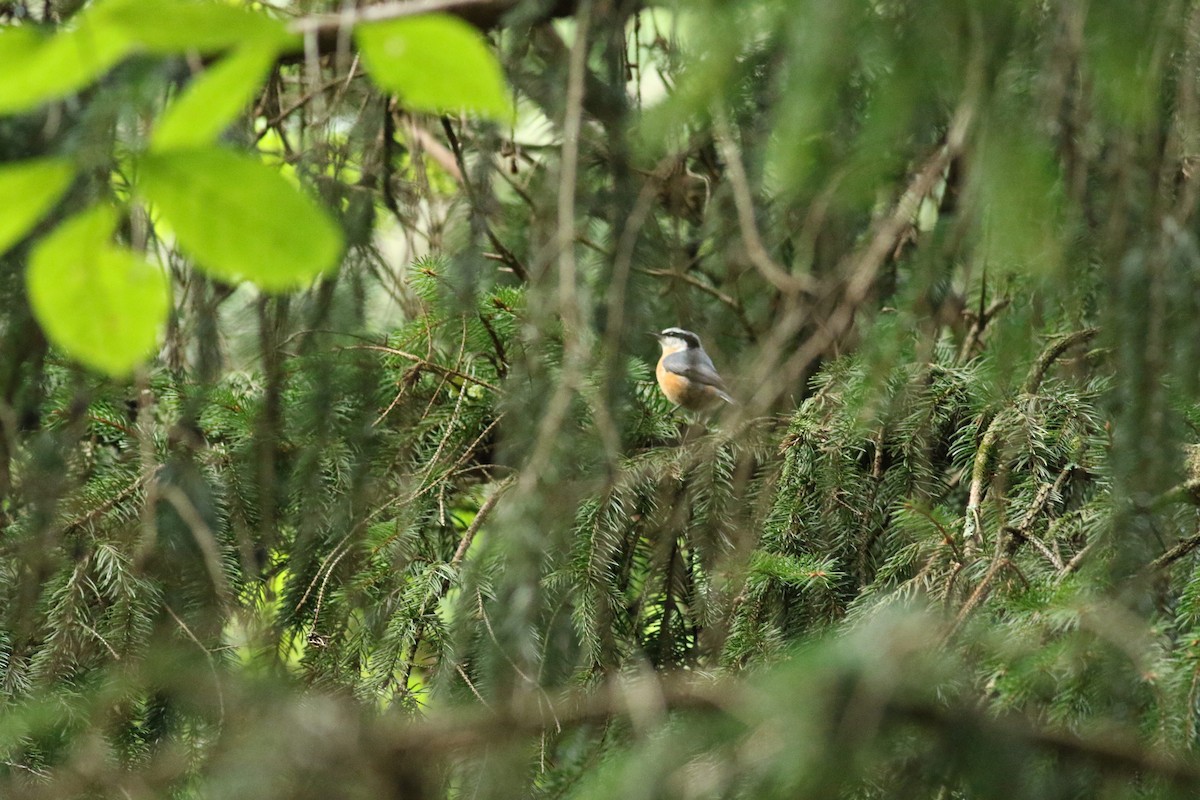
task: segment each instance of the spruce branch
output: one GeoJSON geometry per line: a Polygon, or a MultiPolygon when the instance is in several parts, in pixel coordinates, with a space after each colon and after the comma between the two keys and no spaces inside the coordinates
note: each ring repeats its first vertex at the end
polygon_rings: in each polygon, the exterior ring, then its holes
{"type": "Polygon", "coordinates": [[[419,369],[431,371],[478,385],[489,390],[501,394],[500,388],[484,380],[458,370],[421,357],[406,351],[391,347],[380,345],[360,344],[362,345],[348,345],[342,348],[350,350],[369,350],[382,352],[401,357],[415,363],[419,369]]]}
{"type": "Polygon", "coordinates": [[[1030,395],[1036,394],[1049,368],[1060,356],[1073,347],[1086,343],[1096,336],[1099,332],[1099,328],[1090,328],[1077,331],[1060,338],[1042,352],[1031,369],[1023,388],[1024,394],[1030,395]]]}
{"type": "MultiPolygon", "coordinates": [[[[979,544],[982,536],[981,508],[984,494],[991,477],[992,467],[999,455],[997,451],[1005,428],[1018,413],[1015,404],[1001,410],[993,416],[985,431],[973,462],[971,482],[963,529],[964,544],[969,550],[979,544]]],[[[1098,328],[1089,328],[1062,337],[1043,350],[1031,368],[1022,389],[1020,400],[1026,401],[1036,394],[1051,365],[1070,348],[1088,341],[1098,333],[1098,328]]]]}
{"type": "Polygon", "coordinates": [[[411,636],[411,643],[401,666],[401,677],[396,681],[402,692],[407,692],[410,676],[415,665],[417,652],[425,630],[425,618],[427,610],[437,605],[449,589],[474,539],[496,505],[506,491],[515,481],[515,477],[509,477],[497,484],[488,498],[479,509],[461,537],[448,565],[448,569],[442,576],[434,591],[425,597],[413,619],[414,627],[411,636]]]}
{"type": "Polygon", "coordinates": [[[1200,532],[1184,539],[1155,559],[1149,565],[1150,570],[1158,570],[1170,566],[1200,547],[1200,532]]]}

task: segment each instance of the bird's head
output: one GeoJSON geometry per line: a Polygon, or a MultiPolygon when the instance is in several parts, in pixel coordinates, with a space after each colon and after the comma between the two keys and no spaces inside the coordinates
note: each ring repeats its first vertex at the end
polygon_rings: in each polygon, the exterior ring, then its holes
{"type": "Polygon", "coordinates": [[[695,333],[676,327],[669,327],[651,334],[657,338],[664,354],[668,354],[689,349],[699,349],[701,346],[699,338],[695,333]]]}

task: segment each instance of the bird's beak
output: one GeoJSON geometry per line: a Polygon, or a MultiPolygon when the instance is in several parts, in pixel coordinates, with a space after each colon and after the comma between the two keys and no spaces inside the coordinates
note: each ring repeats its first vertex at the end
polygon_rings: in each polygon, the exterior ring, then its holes
{"type": "Polygon", "coordinates": [[[647,331],[648,334],[656,338],[657,340],[661,336],[659,332],[655,331],[647,331]]]}

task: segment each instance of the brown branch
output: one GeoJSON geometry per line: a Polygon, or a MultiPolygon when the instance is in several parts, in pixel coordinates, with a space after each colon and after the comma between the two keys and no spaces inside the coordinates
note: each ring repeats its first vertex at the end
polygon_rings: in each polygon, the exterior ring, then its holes
{"type": "MultiPolygon", "coordinates": [[[[672,712],[722,714],[752,727],[740,735],[748,742],[767,730],[770,720],[747,720],[745,708],[774,708],[762,698],[756,704],[746,695],[753,690],[740,681],[728,680],[711,682],[666,677],[608,682],[596,690],[574,692],[558,699],[524,696],[498,710],[464,714],[444,711],[415,724],[392,730],[381,742],[384,750],[405,761],[417,754],[437,757],[464,751],[476,751],[494,742],[511,742],[513,736],[534,736],[556,728],[605,723],[618,718],[629,718],[636,724],[654,723],[672,712]]],[[[1200,786],[1200,765],[1144,747],[1134,737],[1117,734],[1085,735],[1038,726],[1020,715],[996,715],[971,709],[948,707],[941,703],[859,694],[861,701],[874,703],[882,720],[892,724],[916,724],[962,749],[963,742],[1017,743],[1041,752],[1137,780],[1156,777],[1191,791],[1200,786]]],[[[845,709],[834,706],[823,709],[830,718],[845,709]]]]}
{"type": "Polygon", "coordinates": [[[349,345],[341,349],[360,350],[370,350],[383,352],[398,356],[413,361],[419,368],[439,373],[445,376],[458,378],[483,387],[500,394],[500,388],[488,382],[457,370],[431,361],[411,353],[394,348],[380,345],[363,345],[349,345]]]}
{"type": "Polygon", "coordinates": [[[1182,558],[1200,546],[1200,532],[1180,541],[1177,545],[1164,553],[1149,564],[1150,570],[1157,570],[1169,566],[1182,558]]]}
{"type": "Polygon", "coordinates": [[[1070,574],[1078,570],[1087,554],[1091,552],[1094,542],[1089,542],[1075,554],[1060,572],[1056,579],[1059,584],[1070,574]]]}
{"type": "MultiPolygon", "coordinates": [[[[518,7],[520,0],[396,0],[349,10],[345,13],[316,14],[299,18],[288,25],[291,31],[302,36],[316,38],[316,51],[322,55],[334,54],[347,46],[346,32],[358,24],[381,22],[434,13],[446,14],[457,17],[478,28],[487,30],[498,26],[504,17],[518,7]]],[[[570,0],[559,0],[544,14],[548,18],[567,16],[573,13],[575,4],[570,0]]],[[[298,60],[297,53],[283,56],[286,61],[298,60]]]]}
{"type": "MultiPolygon", "coordinates": [[[[989,475],[988,465],[994,455],[1003,426],[1013,412],[1012,407],[1007,407],[995,415],[987,428],[973,463],[972,478],[963,529],[964,543],[969,546],[981,537],[979,513],[989,475]]],[[[1090,328],[1069,334],[1056,341],[1042,352],[1031,369],[1022,390],[1023,397],[1028,397],[1036,393],[1051,365],[1065,352],[1072,347],[1088,341],[1098,333],[1098,329],[1090,328]]]]}
{"type": "Polygon", "coordinates": [[[1006,296],[996,299],[979,313],[977,314],[962,343],[956,361],[961,364],[969,358],[976,348],[987,326],[996,315],[1011,303],[1011,297],[1006,296]]]}
{"type": "Polygon", "coordinates": [[[1020,542],[1027,542],[1040,552],[1059,570],[1065,569],[1061,558],[1039,539],[1031,534],[1032,528],[1037,519],[1041,515],[1052,496],[1061,494],[1062,488],[1069,476],[1074,473],[1077,468],[1073,463],[1062,469],[1053,484],[1045,484],[1040,487],[1023,520],[1015,529],[1008,530],[1020,542]]]}
{"type": "Polygon", "coordinates": [[[1030,395],[1036,393],[1050,366],[1065,352],[1072,347],[1086,342],[1093,338],[1099,331],[1095,328],[1089,328],[1066,335],[1042,352],[1031,370],[1022,391],[1030,395]]]}
{"type": "Polygon", "coordinates": [[[900,239],[910,227],[921,202],[932,190],[949,163],[963,151],[975,114],[973,96],[964,97],[950,122],[945,141],[925,161],[910,181],[891,213],[876,222],[868,236],[867,244],[854,250],[839,262],[837,272],[846,277],[845,287],[836,306],[816,331],[784,361],[780,362],[780,354],[791,350],[790,340],[812,316],[802,303],[796,303],[772,328],[769,347],[765,347],[749,380],[775,389],[757,393],[753,406],[747,404],[741,413],[757,413],[785,391],[788,384],[825,353],[850,330],[860,307],[866,302],[880,270],[900,239]]]}
{"type": "MultiPolygon", "coordinates": [[[[1061,562],[1044,544],[1031,535],[1033,524],[1042,513],[1052,496],[1061,492],[1062,486],[1076,468],[1073,464],[1061,470],[1054,483],[1041,486],[1019,526],[1005,528],[1006,538],[1002,545],[998,542],[995,556],[984,577],[965,603],[954,620],[946,637],[948,640],[960,628],[970,614],[987,595],[991,583],[1002,567],[1008,566],[1016,570],[1010,559],[1022,543],[1028,542],[1032,544],[1056,566],[1063,570],[1061,562]]],[[[1023,582],[1029,583],[1017,570],[1023,582]]],[[[973,514],[969,508],[968,517],[973,514]]],[[[978,514],[977,507],[974,513],[978,514]]]]}
{"type": "Polygon", "coordinates": [[[729,295],[686,273],[663,269],[641,268],[634,268],[638,273],[654,277],[666,277],[681,281],[703,292],[708,294],[729,307],[740,316],[743,315],[738,301],[729,295]]]}
{"type": "Polygon", "coordinates": [[[779,291],[788,295],[814,292],[817,284],[809,275],[791,273],[773,260],[764,245],[756,225],[752,194],[739,149],[733,139],[723,111],[719,106],[715,106],[713,117],[716,138],[726,163],[726,170],[732,189],[742,241],[750,262],[769,283],[779,291]]]}
{"type": "Polygon", "coordinates": [[[510,249],[499,239],[488,222],[473,186],[467,177],[467,170],[463,148],[448,116],[442,116],[441,122],[448,141],[461,178],[461,184],[467,197],[474,219],[479,223],[491,244],[496,249],[502,260],[522,282],[529,282],[529,271],[510,249]]]}
{"type": "Polygon", "coordinates": [[[1004,565],[1015,546],[1016,539],[1010,538],[1005,546],[1000,548],[984,576],[963,605],[945,634],[944,641],[950,641],[954,636],[977,606],[985,599],[996,576],[1004,565]]]}

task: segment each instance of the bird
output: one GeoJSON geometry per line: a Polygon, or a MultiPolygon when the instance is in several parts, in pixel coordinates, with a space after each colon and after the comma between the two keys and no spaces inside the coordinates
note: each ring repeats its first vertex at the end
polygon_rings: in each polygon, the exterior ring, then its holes
{"type": "Polygon", "coordinates": [[[659,388],[669,401],[689,411],[709,411],[723,403],[735,403],[712,361],[703,348],[699,338],[695,333],[676,327],[669,327],[650,334],[656,337],[661,347],[662,353],[656,367],[656,375],[659,388]]]}

